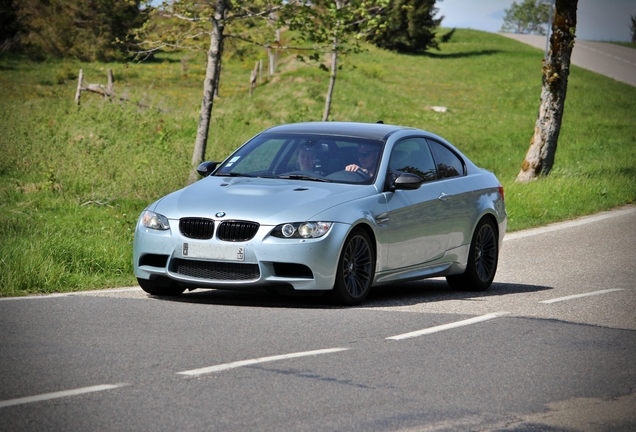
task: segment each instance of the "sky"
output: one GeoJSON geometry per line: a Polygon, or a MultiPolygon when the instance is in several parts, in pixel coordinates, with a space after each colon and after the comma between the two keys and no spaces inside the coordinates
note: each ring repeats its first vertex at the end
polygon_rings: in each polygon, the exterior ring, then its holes
{"type": "MultiPolygon", "coordinates": [[[[636,15],[636,0],[579,0],[577,12],[577,39],[596,41],[616,41],[627,42],[631,41],[630,16],[636,15]]],[[[438,0],[436,6],[439,10],[438,15],[444,15],[442,26],[446,28],[468,28],[493,32],[498,32],[501,28],[506,9],[510,8],[514,0],[438,0]]],[[[520,3],[524,0],[515,0],[520,3]]]]}

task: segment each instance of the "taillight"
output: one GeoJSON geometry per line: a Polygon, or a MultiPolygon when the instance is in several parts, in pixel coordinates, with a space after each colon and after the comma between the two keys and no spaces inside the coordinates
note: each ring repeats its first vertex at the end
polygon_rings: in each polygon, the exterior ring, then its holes
{"type": "Polygon", "coordinates": [[[500,184],[499,183],[498,190],[501,197],[501,199],[505,201],[504,194],[504,189],[502,185],[500,184]]]}

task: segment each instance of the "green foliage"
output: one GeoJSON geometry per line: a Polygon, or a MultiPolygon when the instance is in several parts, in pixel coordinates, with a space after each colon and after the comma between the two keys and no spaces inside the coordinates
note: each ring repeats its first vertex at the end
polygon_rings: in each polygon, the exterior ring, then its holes
{"type": "Polygon", "coordinates": [[[521,3],[513,2],[510,8],[505,10],[504,22],[500,31],[504,32],[545,35],[546,33],[546,25],[548,24],[550,9],[550,5],[546,4],[541,0],[524,0],[521,3]]]}
{"type": "Polygon", "coordinates": [[[17,18],[16,9],[17,0],[0,0],[0,52],[9,51],[15,48],[19,39],[18,32],[20,28],[17,18]]]}
{"type": "Polygon", "coordinates": [[[354,25],[360,15],[362,10],[359,4],[353,1],[339,0],[318,0],[309,2],[289,2],[285,3],[279,15],[279,26],[286,26],[295,33],[294,40],[302,45],[309,45],[317,51],[345,53],[360,50],[358,41],[361,31],[360,27],[354,25]]]}
{"type": "Polygon", "coordinates": [[[144,58],[144,54],[161,50],[188,50],[204,52],[210,50],[210,37],[216,26],[225,40],[222,55],[227,54],[243,59],[254,53],[254,46],[265,46],[274,42],[275,20],[269,15],[280,6],[282,0],[273,0],[269,1],[255,0],[248,2],[225,0],[224,5],[226,9],[223,14],[217,13],[217,0],[179,0],[175,1],[164,1],[149,8],[150,19],[141,27],[132,32],[137,44],[137,50],[140,54],[139,58],[144,58]]]}
{"type": "Polygon", "coordinates": [[[631,42],[632,44],[636,44],[636,15],[632,15],[634,16],[630,16],[630,18],[631,22],[629,27],[631,32],[631,42]]]}
{"type": "MultiPolygon", "coordinates": [[[[80,290],[136,284],[132,271],[132,236],[137,217],[149,203],[186,185],[199,113],[206,58],[204,54],[189,53],[185,73],[181,53],[161,53],[145,63],[83,63],[73,60],[50,60],[37,64],[12,55],[0,59],[0,150],[0,296],[80,290]],[[106,83],[106,69],[113,68],[116,94],[128,95],[132,103],[110,102],[94,94],[83,94],[81,108],[72,103],[77,81],[51,82],[59,71],[77,72],[81,66],[87,82],[106,83]],[[148,109],[137,108],[136,101],[152,107],[148,109]]],[[[333,119],[340,121],[383,122],[421,128],[445,137],[479,165],[495,173],[505,187],[510,231],[576,217],[636,202],[636,124],[633,120],[636,88],[573,66],[570,74],[568,93],[555,167],[550,175],[526,185],[514,183],[533,131],[539,105],[542,51],[500,36],[482,32],[458,29],[443,51],[416,56],[402,55],[363,44],[369,50],[348,56],[339,78],[340,91],[333,98],[333,119]],[[448,106],[449,112],[439,114],[426,108],[435,105],[448,106]]],[[[219,161],[260,130],[277,124],[320,119],[327,74],[295,61],[295,54],[282,52],[278,62],[282,72],[257,86],[250,100],[248,78],[257,57],[224,61],[225,76],[215,106],[208,147],[208,159],[219,161]]]]}
{"type": "Polygon", "coordinates": [[[22,49],[34,59],[43,59],[47,57],[64,58],[76,58],[86,61],[123,59],[127,57],[126,49],[128,32],[137,27],[141,26],[146,19],[146,15],[140,7],[141,0],[22,0],[14,2],[15,10],[15,24],[22,49]]]}
{"type": "Polygon", "coordinates": [[[430,48],[440,48],[435,38],[435,29],[440,25],[442,18],[434,18],[438,11],[435,7],[435,0],[391,0],[386,12],[379,16],[375,28],[369,29],[366,40],[381,48],[393,50],[400,52],[423,52],[430,48]]]}

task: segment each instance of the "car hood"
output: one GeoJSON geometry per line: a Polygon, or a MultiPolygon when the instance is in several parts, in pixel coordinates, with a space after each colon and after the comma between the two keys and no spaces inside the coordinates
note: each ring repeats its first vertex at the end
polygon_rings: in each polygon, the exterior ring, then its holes
{"type": "Polygon", "coordinates": [[[227,220],[241,220],[256,221],[264,225],[275,225],[286,222],[299,222],[311,220],[313,216],[331,207],[377,193],[374,185],[355,185],[309,181],[242,177],[222,177],[210,176],[174,193],[170,194],[156,202],[150,209],[164,215],[170,219],[178,219],[184,217],[203,217],[215,219],[222,217],[227,220]],[[224,216],[217,216],[221,211],[224,216]]]}

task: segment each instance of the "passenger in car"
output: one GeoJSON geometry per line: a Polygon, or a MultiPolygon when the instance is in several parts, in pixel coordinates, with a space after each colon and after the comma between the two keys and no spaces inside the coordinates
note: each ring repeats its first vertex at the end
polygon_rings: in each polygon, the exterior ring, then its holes
{"type": "Polygon", "coordinates": [[[356,172],[361,171],[373,178],[374,176],[377,165],[379,150],[378,146],[366,145],[363,144],[358,146],[358,150],[357,155],[359,164],[350,164],[345,167],[345,171],[356,172]]]}

